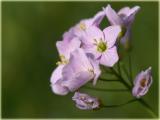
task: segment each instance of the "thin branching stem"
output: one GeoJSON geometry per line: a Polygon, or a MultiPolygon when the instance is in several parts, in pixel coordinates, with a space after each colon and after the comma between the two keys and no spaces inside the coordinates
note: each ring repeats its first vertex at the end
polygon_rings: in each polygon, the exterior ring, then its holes
{"type": "Polygon", "coordinates": [[[104,78],[99,78],[100,81],[111,82],[122,82],[120,80],[116,79],[109,80],[104,78]]]}
{"type": "Polygon", "coordinates": [[[132,85],[133,87],[133,82],[132,79],[133,81],[132,71],[132,67],[131,56],[131,52],[130,52],[128,57],[129,59],[129,67],[130,79],[132,85]]]}
{"type": "MultiPolygon", "coordinates": [[[[149,112],[150,112],[153,117],[157,117],[150,106],[142,99],[138,99],[138,101],[142,104],[144,105],[142,106],[145,106],[149,112]]],[[[132,90],[132,87],[129,85],[128,84],[116,71],[112,68],[112,70],[116,75],[116,76],[120,78],[126,87],[130,90],[132,90]]]]}
{"type": "Polygon", "coordinates": [[[106,89],[98,88],[94,88],[86,86],[83,88],[88,89],[97,91],[110,92],[126,92],[130,90],[127,89],[106,89]]]}
{"type": "Polygon", "coordinates": [[[101,106],[107,108],[116,107],[120,107],[128,104],[134,102],[138,100],[136,99],[132,99],[128,101],[127,102],[116,105],[103,105],[101,106]]]}
{"type": "Polygon", "coordinates": [[[125,81],[122,77],[122,76],[117,73],[115,69],[114,71],[114,68],[111,68],[113,72],[121,81],[125,86],[127,86],[128,89],[132,89],[131,88],[125,81]]]}
{"type": "Polygon", "coordinates": [[[157,114],[156,116],[153,110],[143,99],[139,99],[138,101],[144,106],[147,108],[148,112],[150,112],[150,113],[153,117],[157,118],[157,114]]]}
{"type": "MultiPolygon", "coordinates": [[[[132,92],[133,83],[131,87],[123,78],[121,74],[121,71],[119,61],[118,64],[118,73],[114,68],[110,68],[111,71],[109,72],[112,73],[119,79],[117,80],[112,80],[102,79],[101,77],[101,81],[110,81],[108,82],[118,81],[122,82],[126,87],[128,89],[116,89],[118,90],[111,89],[107,89],[93,88],[87,87],[87,86],[83,88],[91,89],[92,90],[103,91],[107,92],[105,91],[111,92],[115,91],[116,92],[128,91],[132,92]]],[[[126,105],[133,102],[138,101],[145,107],[146,107],[149,112],[150,112],[152,116],[156,118],[157,117],[151,107],[142,99],[131,99],[133,100],[129,100],[128,102],[117,105],[112,105],[106,106],[108,105],[102,105],[102,107],[107,108],[115,107],[119,107],[125,105],[126,105]]],[[[129,71],[130,71],[130,80],[131,78],[130,82],[133,82],[131,81],[132,79],[132,72],[131,74],[132,70],[131,72],[132,68],[131,63],[131,59],[129,56],[129,63],[130,67],[131,67],[129,71]]],[[[126,71],[125,72],[126,74],[126,71]]]]}
{"type": "Polygon", "coordinates": [[[133,86],[133,82],[132,79],[131,79],[129,74],[130,74],[127,70],[125,66],[123,66],[123,69],[125,73],[126,74],[128,79],[132,86],[133,86]]]}

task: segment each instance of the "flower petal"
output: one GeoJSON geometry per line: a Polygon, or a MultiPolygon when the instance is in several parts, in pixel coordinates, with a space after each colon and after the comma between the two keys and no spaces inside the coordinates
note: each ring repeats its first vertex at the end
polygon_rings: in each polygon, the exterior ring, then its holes
{"type": "Polygon", "coordinates": [[[122,19],[127,16],[127,15],[130,10],[130,8],[129,7],[125,7],[123,8],[118,11],[118,14],[122,19]]]}
{"type": "Polygon", "coordinates": [[[135,15],[140,9],[140,7],[138,6],[134,6],[136,7],[131,8],[127,15],[128,17],[132,15],[135,15]]]}
{"type": "Polygon", "coordinates": [[[93,69],[91,64],[83,50],[84,49],[79,48],[78,49],[71,53],[71,56],[68,64],[64,66],[62,73],[63,77],[63,85],[70,89],[70,91],[73,91],[77,89],[83,85],[90,80],[93,79],[94,75],[93,73],[88,70],[92,69],[91,70],[93,69]]]}
{"type": "Polygon", "coordinates": [[[92,19],[92,23],[93,21],[92,25],[94,25],[98,27],[101,22],[103,19],[105,15],[105,12],[103,11],[99,11],[92,19]]]}
{"type": "Polygon", "coordinates": [[[74,91],[78,89],[82,86],[84,85],[93,78],[93,75],[87,71],[83,71],[79,73],[78,73],[72,78],[63,82],[62,85],[67,87],[69,90],[73,92],[74,91]]]}
{"type": "Polygon", "coordinates": [[[51,84],[52,91],[56,94],[59,95],[64,95],[68,94],[69,90],[67,87],[61,85],[61,81],[60,83],[61,79],[60,81],[56,81],[58,82],[54,84],[51,84]]]}
{"type": "Polygon", "coordinates": [[[59,65],[53,72],[51,76],[50,81],[52,84],[55,84],[58,80],[62,78],[62,70],[64,67],[64,65],[59,65]]]}
{"type": "Polygon", "coordinates": [[[69,41],[73,39],[75,37],[74,32],[74,27],[71,27],[68,32],[67,30],[63,35],[63,41],[69,41]]]}
{"type": "Polygon", "coordinates": [[[104,65],[108,67],[112,67],[118,60],[119,59],[117,51],[117,49],[115,46],[109,49],[105,52],[103,53],[100,59],[100,64],[104,65]]]}
{"type": "Polygon", "coordinates": [[[56,94],[61,95],[66,95],[69,91],[67,88],[61,85],[62,79],[62,71],[64,67],[64,65],[59,65],[53,72],[51,76],[51,79],[50,79],[52,91],[56,94]]]}
{"type": "Polygon", "coordinates": [[[73,52],[71,53],[72,57],[70,60],[70,65],[71,63],[73,67],[74,65],[75,69],[73,70],[80,72],[78,71],[83,71],[84,69],[84,71],[88,70],[89,67],[91,70],[92,66],[83,49],[79,48],[78,48],[73,52]]]}
{"type": "Polygon", "coordinates": [[[107,42],[107,48],[111,48],[115,43],[117,39],[119,34],[121,31],[121,27],[116,25],[112,26],[110,26],[106,28],[103,30],[106,42],[107,42]]]}
{"type": "Polygon", "coordinates": [[[104,10],[108,19],[112,26],[113,25],[123,25],[123,21],[122,20],[118,15],[111,7],[109,4],[105,9],[104,7],[104,10]]]}
{"type": "Polygon", "coordinates": [[[140,10],[140,7],[138,6],[136,6],[132,8],[128,13],[125,19],[125,24],[126,26],[130,26],[133,22],[135,18],[136,13],[140,10]]]}
{"type": "Polygon", "coordinates": [[[90,59],[90,61],[94,69],[94,73],[95,77],[94,75],[93,85],[96,85],[98,79],[101,73],[100,66],[99,67],[99,62],[96,60],[90,59]]]}
{"type": "Polygon", "coordinates": [[[92,24],[92,20],[88,19],[84,19],[82,20],[77,24],[76,24],[74,28],[74,32],[75,36],[79,37],[80,39],[83,35],[84,33],[85,35],[85,30],[92,24]]]}
{"type": "Polygon", "coordinates": [[[86,34],[87,35],[83,36],[85,40],[86,41],[82,41],[85,43],[85,42],[94,44],[97,42],[95,41],[100,41],[101,39],[104,40],[104,36],[102,31],[97,27],[96,26],[92,26],[90,27],[86,30],[86,34]]]}
{"type": "Polygon", "coordinates": [[[68,60],[70,56],[70,54],[71,52],[80,47],[81,42],[80,41],[77,37],[73,38],[72,40],[68,41],[57,41],[56,45],[59,53],[60,55],[64,55],[68,60]]]}
{"type": "Polygon", "coordinates": [[[87,53],[88,55],[88,53],[94,56],[93,58],[98,59],[101,55],[101,53],[97,51],[97,46],[92,44],[85,44],[82,48],[84,49],[85,53],[87,53]]]}

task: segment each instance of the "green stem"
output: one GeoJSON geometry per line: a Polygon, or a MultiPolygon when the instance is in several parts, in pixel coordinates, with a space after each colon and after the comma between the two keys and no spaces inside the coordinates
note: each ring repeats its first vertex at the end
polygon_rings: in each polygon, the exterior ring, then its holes
{"type": "MultiPolygon", "coordinates": [[[[150,112],[153,117],[157,117],[150,106],[142,99],[138,99],[139,102],[143,104],[143,106],[145,106],[149,112],[150,112]]],[[[120,78],[126,87],[130,90],[132,90],[132,87],[127,84],[129,83],[126,83],[126,81],[113,69],[112,68],[113,72],[117,75],[116,76],[120,78]]]]}
{"type": "Polygon", "coordinates": [[[138,100],[136,99],[131,99],[133,100],[129,100],[128,102],[116,105],[103,105],[101,106],[107,108],[116,107],[120,107],[128,104],[134,102],[138,100]]]}
{"type": "Polygon", "coordinates": [[[113,72],[121,81],[125,86],[127,86],[128,89],[132,89],[131,88],[125,81],[121,76],[122,75],[120,75],[116,72],[117,71],[113,69],[115,68],[111,68],[113,72]]]}
{"type": "MultiPolygon", "coordinates": [[[[126,74],[128,79],[132,86],[133,88],[133,84],[131,80],[130,81],[130,77],[126,69],[125,68],[124,66],[123,69],[126,74]]],[[[121,74],[121,71],[120,60],[117,64],[118,68],[119,76],[123,76],[121,74]]],[[[118,74],[118,73],[117,72],[117,74],[118,74]]],[[[123,78],[122,77],[122,79],[123,79],[123,78]]]]}
{"type": "Polygon", "coordinates": [[[120,80],[116,79],[112,80],[108,80],[103,78],[99,78],[99,80],[107,82],[122,82],[120,80]]]}
{"type": "Polygon", "coordinates": [[[131,57],[131,53],[129,53],[129,69],[130,77],[130,81],[133,87],[133,82],[132,79],[133,81],[132,70],[132,66],[131,57]]]}
{"type": "Polygon", "coordinates": [[[132,86],[133,84],[133,83],[131,79],[130,78],[129,72],[128,71],[125,66],[124,64],[122,67],[128,79],[132,86]]]}
{"type": "Polygon", "coordinates": [[[146,107],[148,112],[155,118],[157,118],[157,117],[153,111],[153,109],[142,99],[138,99],[138,101],[146,107]]]}
{"type": "Polygon", "coordinates": [[[86,86],[83,88],[87,89],[99,91],[108,92],[125,92],[130,90],[127,89],[105,89],[97,88],[93,88],[86,86]]]}

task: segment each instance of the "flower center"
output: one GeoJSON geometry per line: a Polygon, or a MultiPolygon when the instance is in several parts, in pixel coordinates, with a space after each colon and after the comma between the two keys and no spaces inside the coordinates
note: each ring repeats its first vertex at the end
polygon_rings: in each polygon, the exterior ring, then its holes
{"type": "Polygon", "coordinates": [[[107,48],[107,46],[105,42],[101,41],[97,44],[97,51],[102,52],[104,52],[107,48]]]}
{"type": "Polygon", "coordinates": [[[69,61],[66,59],[64,55],[60,55],[60,61],[59,61],[55,64],[59,65],[61,65],[64,64],[62,65],[68,64],[69,61]]]}
{"type": "Polygon", "coordinates": [[[79,27],[81,30],[85,30],[86,29],[86,25],[84,23],[80,23],[79,26],[79,27]]]}
{"type": "Polygon", "coordinates": [[[141,87],[145,87],[146,83],[146,79],[142,79],[140,82],[141,87]]]}

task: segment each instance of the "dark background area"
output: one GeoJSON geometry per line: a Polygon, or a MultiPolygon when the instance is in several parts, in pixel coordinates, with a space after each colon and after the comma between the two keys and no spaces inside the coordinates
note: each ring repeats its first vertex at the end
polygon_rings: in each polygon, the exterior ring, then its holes
{"type": "MultiPolygon", "coordinates": [[[[71,98],[74,95],[71,93],[66,96],[59,96],[52,93],[50,86],[50,78],[52,71],[56,68],[56,63],[59,59],[55,44],[57,40],[60,40],[63,33],[82,19],[91,17],[98,11],[110,4],[116,11],[123,7],[128,6],[132,7],[138,5],[142,8],[137,15],[132,28],[132,41],[133,45],[132,58],[132,73],[134,77],[142,70],[144,70],[150,66],[152,66],[153,78],[153,83],[148,93],[143,98],[152,108],[156,115],[158,114],[158,2],[2,2],[2,117],[5,118],[148,118],[153,117],[147,109],[139,102],[135,102],[121,107],[113,108],[104,108],[97,111],[83,111],[76,108],[71,98]]],[[[106,105],[122,103],[133,97],[129,92],[106,92],[91,90],[84,88],[81,89],[94,96],[100,97],[106,105]]],[[[124,88],[124,86],[119,83],[106,83],[99,81],[96,87],[99,88],[124,88]]],[[[107,24],[107,19],[105,19],[103,23],[107,24]]]]}

